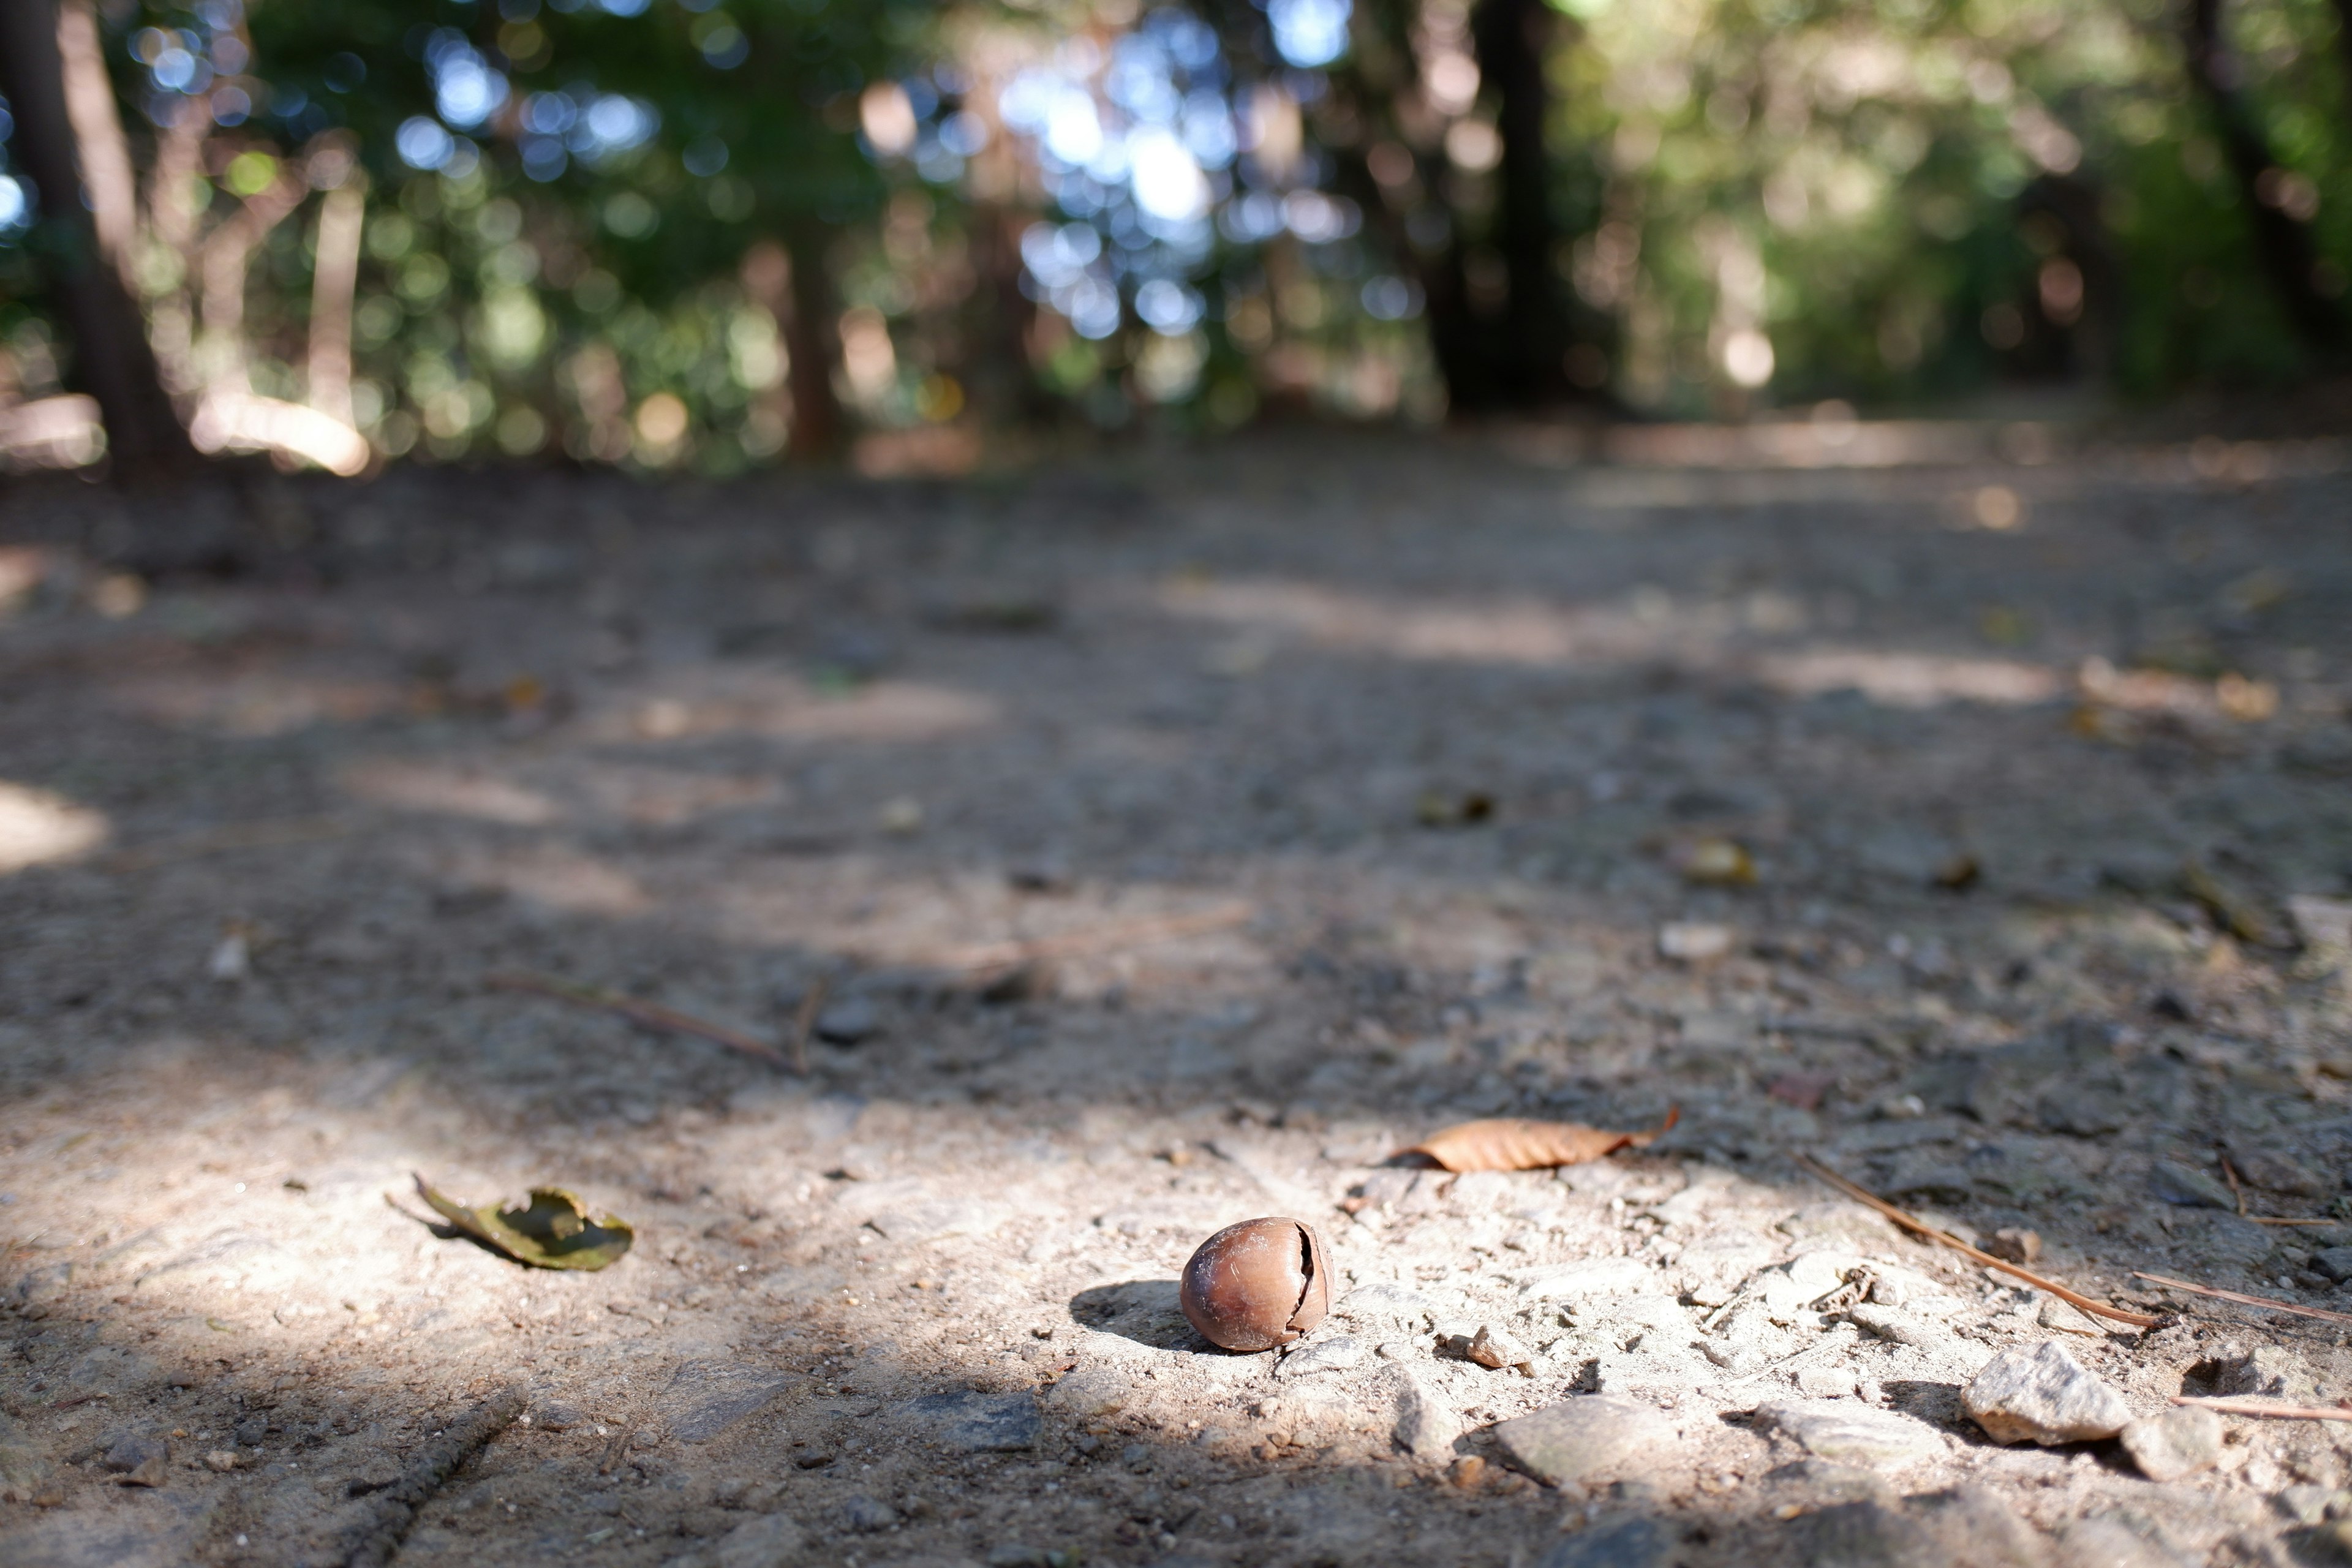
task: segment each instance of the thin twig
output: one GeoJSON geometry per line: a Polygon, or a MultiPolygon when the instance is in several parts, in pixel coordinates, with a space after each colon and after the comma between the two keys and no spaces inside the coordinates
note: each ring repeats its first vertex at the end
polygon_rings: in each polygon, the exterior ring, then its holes
{"type": "Polygon", "coordinates": [[[2278,1226],[2325,1226],[2336,1225],[2337,1221],[2323,1217],[2314,1218],[2279,1217],[2250,1215],[2246,1216],[2252,1224],[2278,1226]]]}
{"type": "Polygon", "coordinates": [[[805,1072],[773,1046],[730,1027],[608,990],[577,985],[547,976],[526,973],[505,972],[487,975],[485,983],[494,988],[528,993],[611,1012],[648,1026],[700,1037],[788,1069],[805,1072]]]}
{"type": "Polygon", "coordinates": [[[1239,901],[1192,913],[1140,918],[1046,937],[976,944],[950,951],[940,960],[940,967],[969,972],[999,971],[1045,959],[1074,957],[1213,932],[1245,923],[1255,912],[1252,905],[1239,901]]]}
{"type": "Polygon", "coordinates": [[[1962,1253],[1983,1265],[2019,1279],[2088,1313],[2142,1328],[2152,1327],[2159,1321],[2157,1317],[2109,1306],[1975,1247],[1953,1235],[1931,1226],[1846,1179],[1819,1161],[1799,1152],[1795,1160],[1811,1173],[1923,1237],[1962,1253]]]}
{"type": "Polygon", "coordinates": [[[796,1010],[791,1044],[793,1069],[802,1076],[808,1076],[808,1051],[819,1016],[830,993],[832,982],[830,974],[821,971],[816,975],[803,996],[796,1010]]]}
{"type": "Polygon", "coordinates": [[[2237,1215],[2242,1217],[2248,1217],[2248,1204],[2238,1176],[2227,1156],[2221,1158],[2221,1165],[2236,1203],[2237,1215]]]}
{"type": "Polygon", "coordinates": [[[524,1410],[525,1395],[520,1388],[509,1388],[476,1407],[425,1446],[400,1477],[373,1500],[369,1518],[346,1538],[343,1558],[349,1568],[382,1568],[395,1553],[419,1510],[475,1453],[501,1433],[524,1410]]]}
{"type": "Polygon", "coordinates": [[[2217,1300],[2341,1323],[2352,1323],[2352,1315],[2289,1302],[2271,1298],[2208,1287],[2136,1270],[2135,1277],[2167,1288],[2217,1300]]]}
{"type": "Polygon", "coordinates": [[[2171,1396],[2170,1404],[2207,1408],[2220,1414],[2280,1419],[2352,1421],[2352,1406],[2326,1407],[2277,1405],[2256,1399],[2176,1395],[2171,1396]]]}

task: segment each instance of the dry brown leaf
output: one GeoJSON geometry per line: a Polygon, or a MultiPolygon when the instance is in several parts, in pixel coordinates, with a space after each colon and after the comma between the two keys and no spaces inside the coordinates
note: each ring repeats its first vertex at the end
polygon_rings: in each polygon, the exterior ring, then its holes
{"type": "Polygon", "coordinates": [[[1646,1147],[1675,1125],[1680,1114],[1675,1107],[1658,1128],[1645,1131],[1613,1131],[1574,1123],[1517,1119],[1488,1119],[1462,1123],[1445,1129],[1402,1152],[1423,1154],[1452,1172],[1528,1170],[1584,1163],[1605,1157],[1625,1147],[1646,1147]]]}

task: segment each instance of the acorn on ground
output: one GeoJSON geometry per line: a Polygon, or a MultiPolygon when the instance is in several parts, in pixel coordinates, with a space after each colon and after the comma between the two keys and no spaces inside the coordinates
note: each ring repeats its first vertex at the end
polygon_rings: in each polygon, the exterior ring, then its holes
{"type": "Polygon", "coordinates": [[[1319,1324],[1330,1306],[1329,1272],[1323,1239],[1311,1225],[1289,1217],[1269,1216],[1233,1225],[1211,1236],[1192,1256],[1182,1272],[1180,1303],[1188,1321],[1210,1342],[1231,1352],[1254,1352],[1289,1343],[1319,1324]]]}

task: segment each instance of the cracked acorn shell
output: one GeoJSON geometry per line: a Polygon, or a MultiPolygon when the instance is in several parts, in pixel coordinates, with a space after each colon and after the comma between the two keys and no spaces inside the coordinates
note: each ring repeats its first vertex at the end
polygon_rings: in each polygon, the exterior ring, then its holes
{"type": "Polygon", "coordinates": [[[1290,1217],[1270,1216],[1233,1225],[1213,1235],[1194,1251],[1182,1270],[1180,1302],[1186,1319],[1210,1342],[1231,1352],[1254,1352],[1292,1342],[1321,1321],[1329,1307],[1329,1273],[1324,1242],[1312,1226],[1290,1217]]]}

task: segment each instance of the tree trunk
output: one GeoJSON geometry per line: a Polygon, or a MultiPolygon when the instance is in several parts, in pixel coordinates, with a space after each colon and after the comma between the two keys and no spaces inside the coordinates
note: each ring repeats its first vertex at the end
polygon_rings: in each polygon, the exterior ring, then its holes
{"type": "Polygon", "coordinates": [[[306,391],[310,405],[348,425],[353,424],[352,331],[364,217],[363,178],[355,168],[324,196],[318,225],[306,373],[306,391]]]}
{"type": "Polygon", "coordinates": [[[2283,310],[2311,348],[2331,358],[2346,346],[2344,318],[2315,288],[2314,274],[2318,256],[2309,230],[2261,195],[2263,176],[2277,167],[2252,109],[2240,91],[2240,71],[2221,36],[2221,0],[2190,0],[2186,32],[2191,76],[2205,96],[2248,206],[2256,255],[2283,310]]]}
{"type": "Polygon", "coordinates": [[[792,414],[787,449],[796,458],[821,460],[836,456],[843,442],[844,423],[832,382],[839,358],[838,331],[827,258],[832,235],[826,225],[805,221],[792,225],[786,238],[790,262],[790,315],[785,323],[792,414]]]}
{"type": "Polygon", "coordinates": [[[1546,137],[1549,104],[1546,51],[1553,14],[1546,0],[1480,0],[1471,15],[1471,29],[1481,77],[1498,97],[1497,129],[1502,139],[1497,244],[1505,263],[1508,297],[1500,331],[1492,334],[1495,381],[1502,400],[1516,407],[1538,407],[1564,401],[1574,395],[1565,369],[1570,328],[1554,259],[1559,237],[1551,205],[1551,169],[1546,137]]]}
{"type": "MultiPolygon", "coordinates": [[[[137,308],[122,280],[123,256],[106,254],[100,225],[82,203],[82,167],[101,164],[91,183],[93,204],[103,206],[114,199],[110,180],[128,168],[107,170],[104,148],[88,159],[77,143],[76,123],[97,111],[87,83],[77,84],[70,106],[58,13],[47,0],[7,0],[0,5],[0,92],[8,99],[16,124],[13,151],[40,194],[41,223],[37,239],[75,348],[74,378],[99,402],[114,467],[126,479],[162,477],[193,464],[194,452],[163,389],[137,308]]],[[[75,5],[63,29],[70,36],[76,15],[86,24],[89,14],[75,5]]],[[[128,201],[127,179],[120,195],[128,201]]]]}
{"type": "Polygon", "coordinates": [[[2352,98],[2352,0],[2335,0],[2334,7],[2338,24],[2337,44],[2345,67],[2345,79],[2341,87],[2347,98],[2352,98]]]}

